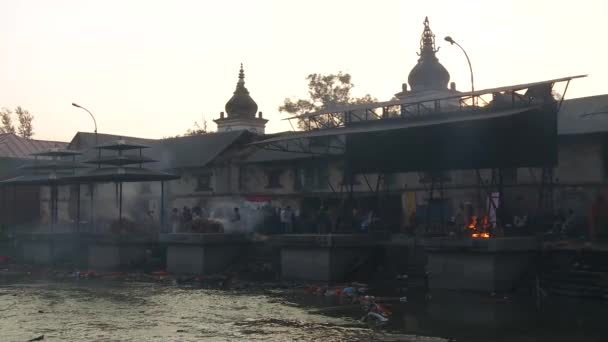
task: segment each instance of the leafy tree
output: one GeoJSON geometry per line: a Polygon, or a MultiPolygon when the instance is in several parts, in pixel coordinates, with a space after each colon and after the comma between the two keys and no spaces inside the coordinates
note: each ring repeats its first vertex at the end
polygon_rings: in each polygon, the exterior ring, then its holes
{"type": "Polygon", "coordinates": [[[22,137],[27,139],[31,139],[34,135],[33,126],[33,122],[34,116],[26,110],[19,106],[15,109],[15,113],[17,114],[19,125],[17,129],[18,135],[22,137]]]}
{"type": "Polygon", "coordinates": [[[194,124],[193,128],[187,129],[185,133],[182,135],[179,134],[174,136],[167,136],[163,137],[163,139],[167,139],[178,138],[184,136],[192,136],[205,134],[210,133],[212,133],[212,131],[208,129],[206,120],[204,120],[203,123],[203,127],[199,127],[201,126],[197,123],[199,122],[194,122],[194,124]]]}
{"type": "Polygon", "coordinates": [[[205,134],[210,133],[210,132],[207,127],[207,122],[205,119],[203,122],[203,127],[199,127],[201,126],[196,122],[194,123],[194,127],[190,129],[189,129],[185,132],[184,136],[191,136],[205,134]]]}
{"type": "Polygon", "coordinates": [[[0,121],[2,126],[0,128],[0,132],[5,133],[11,133],[15,134],[16,131],[14,126],[12,122],[12,112],[10,109],[6,108],[2,108],[1,110],[0,108],[0,121]]]}
{"type": "MultiPolygon", "coordinates": [[[[305,113],[318,111],[351,104],[360,104],[374,102],[378,100],[368,94],[360,98],[352,97],[351,91],[354,86],[351,80],[351,75],[340,71],[336,74],[330,74],[326,75],[318,74],[311,74],[306,77],[308,84],[308,92],[309,98],[305,99],[293,99],[285,98],[283,105],[279,106],[279,111],[288,113],[294,115],[300,115],[305,113]]],[[[334,124],[325,118],[319,118],[323,126],[331,126],[334,124]]],[[[298,124],[300,128],[305,129],[306,127],[305,122],[300,121],[298,124]]]]}

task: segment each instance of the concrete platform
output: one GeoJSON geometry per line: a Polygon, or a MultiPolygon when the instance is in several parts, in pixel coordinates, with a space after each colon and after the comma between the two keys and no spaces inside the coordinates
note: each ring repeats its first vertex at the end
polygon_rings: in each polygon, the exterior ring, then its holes
{"type": "Polygon", "coordinates": [[[80,241],[87,246],[87,264],[89,268],[97,270],[113,270],[133,268],[145,262],[146,258],[146,250],[150,249],[158,243],[158,237],[152,234],[148,235],[144,234],[106,234],[87,233],[81,234],[80,241]]]}
{"type": "Polygon", "coordinates": [[[79,233],[31,233],[18,235],[17,242],[21,258],[24,262],[41,265],[72,265],[78,267],[84,267],[107,270],[117,269],[135,265],[145,259],[147,249],[154,245],[157,241],[155,237],[138,234],[125,235],[79,233]]]}
{"type": "Polygon", "coordinates": [[[533,264],[535,254],[541,249],[537,239],[533,237],[514,237],[512,238],[469,239],[430,239],[425,242],[428,257],[427,270],[429,274],[429,288],[434,289],[464,290],[484,292],[498,292],[509,291],[519,284],[523,276],[533,264]]]}
{"type": "Polygon", "coordinates": [[[97,270],[114,270],[135,267],[146,261],[146,251],[149,247],[144,244],[90,244],[88,247],[88,254],[87,259],[89,268],[97,270]]]}
{"type": "Polygon", "coordinates": [[[167,271],[176,274],[201,274],[205,275],[221,273],[241,257],[246,247],[247,241],[244,235],[240,234],[188,234],[179,233],[175,234],[161,234],[160,239],[161,243],[167,246],[167,271]]]}
{"type": "Polygon", "coordinates": [[[54,265],[61,264],[82,265],[82,255],[84,249],[80,242],[78,234],[70,233],[34,233],[30,234],[19,234],[16,241],[19,257],[23,262],[41,265],[54,265]]]}
{"type": "Polygon", "coordinates": [[[314,234],[306,235],[293,234],[273,237],[271,243],[279,246],[281,251],[281,277],[286,280],[321,281],[341,281],[359,265],[365,262],[372,254],[373,248],[381,245],[385,238],[362,234],[338,234],[318,235],[314,234]]]}

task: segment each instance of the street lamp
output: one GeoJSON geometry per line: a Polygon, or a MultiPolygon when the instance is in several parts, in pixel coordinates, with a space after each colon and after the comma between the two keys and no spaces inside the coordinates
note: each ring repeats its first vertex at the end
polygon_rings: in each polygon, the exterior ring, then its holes
{"type": "MultiPolygon", "coordinates": [[[[91,223],[94,227],[95,222],[94,205],[94,185],[92,182],[90,185],[90,207],[91,223]]],[[[93,114],[87,109],[75,103],[72,103],[72,106],[82,109],[89,113],[94,122],[95,149],[98,145],[97,126],[96,120],[93,114]]],[[[102,157],[101,156],[101,151],[99,148],[98,153],[98,158],[102,157]]],[[[79,189],[78,191],[80,192],[80,185],[78,185],[79,189]]]]}
{"type": "Polygon", "coordinates": [[[474,79],[472,65],[468,56],[468,55],[462,46],[455,41],[449,36],[447,36],[443,39],[453,45],[457,45],[463,52],[467,60],[470,69],[471,87],[471,96],[473,105],[475,105],[475,98],[473,94],[474,92],[474,79]]]}
{"type": "Polygon", "coordinates": [[[82,109],[89,113],[94,122],[95,143],[96,146],[97,144],[97,127],[96,120],[93,114],[87,109],[75,103],[72,103],[72,106],[82,109]]]}

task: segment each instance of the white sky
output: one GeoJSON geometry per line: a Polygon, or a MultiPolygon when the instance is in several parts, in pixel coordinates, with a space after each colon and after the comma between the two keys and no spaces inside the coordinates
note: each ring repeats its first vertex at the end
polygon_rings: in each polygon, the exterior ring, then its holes
{"type": "Polygon", "coordinates": [[[536,81],[578,74],[589,74],[589,78],[572,81],[566,98],[608,93],[608,78],[605,18],[608,11],[608,0],[551,1],[527,0],[517,1],[279,0],[163,1],[141,0],[0,0],[0,107],[23,106],[35,115],[35,139],[70,140],[76,131],[93,131],[92,121],[87,113],[71,106],[73,101],[89,108],[96,116],[100,132],[153,138],[181,134],[204,116],[209,121],[218,117],[235,88],[240,62],[245,64],[246,85],[266,118],[271,119],[266,129],[271,132],[290,129],[277,109],[285,97],[306,96],[306,74],[348,71],[353,77],[355,96],[369,93],[381,100],[390,99],[400,88],[416,61],[424,17],[428,16],[440,50],[437,55],[461,91],[469,89],[469,73],[465,58],[459,49],[443,41],[444,35],[450,35],[466,49],[473,63],[476,89],[536,81]]]}

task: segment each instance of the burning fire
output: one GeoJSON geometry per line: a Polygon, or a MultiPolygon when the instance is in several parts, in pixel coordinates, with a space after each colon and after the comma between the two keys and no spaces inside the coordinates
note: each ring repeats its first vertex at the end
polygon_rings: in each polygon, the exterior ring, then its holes
{"type": "Polygon", "coordinates": [[[490,234],[486,231],[491,227],[488,216],[483,217],[478,219],[477,216],[472,216],[467,227],[467,228],[471,230],[471,238],[490,238],[490,234]]]}
{"type": "Polygon", "coordinates": [[[477,218],[476,216],[472,216],[468,225],[467,224],[468,229],[475,230],[476,226],[477,218]]]}
{"type": "Polygon", "coordinates": [[[481,232],[483,233],[474,233],[471,235],[473,239],[474,238],[490,238],[490,234],[486,232],[481,232]]]}

